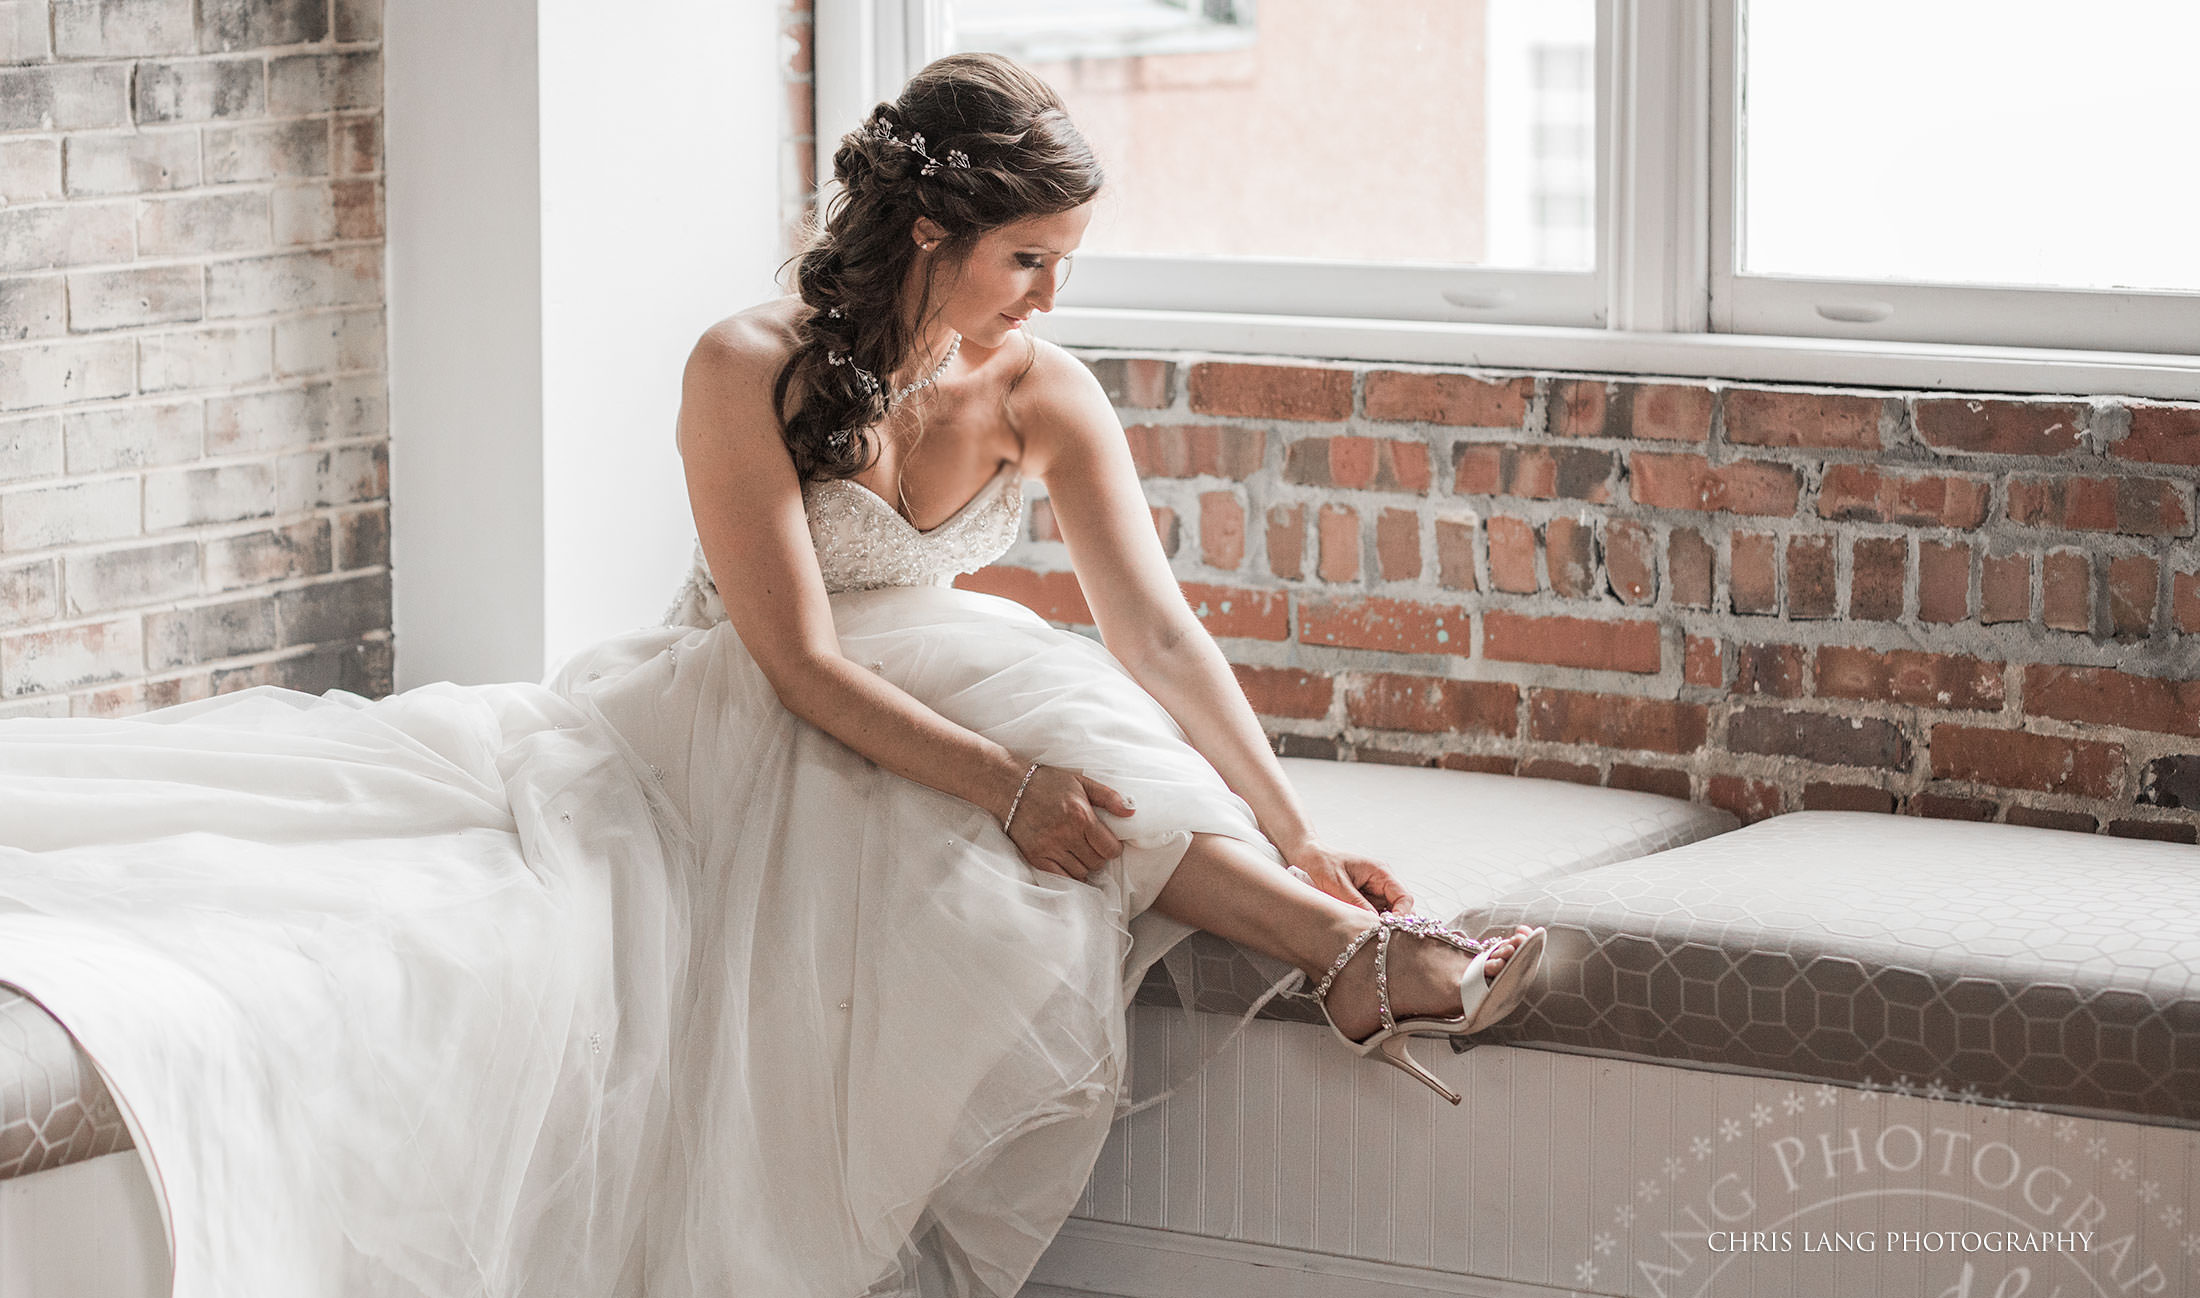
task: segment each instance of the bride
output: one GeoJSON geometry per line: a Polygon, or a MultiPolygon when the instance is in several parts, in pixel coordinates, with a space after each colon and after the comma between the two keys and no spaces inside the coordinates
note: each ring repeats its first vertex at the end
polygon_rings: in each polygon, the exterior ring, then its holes
{"type": "Polygon", "coordinates": [[[936,61],[843,141],[833,162],[842,193],[798,265],[798,292],[712,326],[687,362],[678,432],[700,545],[670,621],[581,652],[544,686],[427,687],[379,701],[260,688],[121,721],[15,721],[0,727],[0,978],[42,1001],[97,1062],[151,1165],[170,1230],[178,1294],[1013,1295],[1078,1197],[1122,1095],[1127,994],[1174,941],[1201,927],[1285,962],[1313,982],[1339,1039],[1448,1092],[1404,1051],[1409,1036],[1473,1033],[1511,1011],[1542,952],[1540,929],[1478,942],[1429,922],[1381,864],[1318,838],[1223,660],[1175,586],[1110,402],[1079,362],[1024,330],[1052,302],[1090,219],[1102,172],[1053,93],[1009,59],[963,54],[936,61]],[[1014,543],[1025,480],[1042,481],[1105,648],[1003,599],[951,586],[1014,543]]]}

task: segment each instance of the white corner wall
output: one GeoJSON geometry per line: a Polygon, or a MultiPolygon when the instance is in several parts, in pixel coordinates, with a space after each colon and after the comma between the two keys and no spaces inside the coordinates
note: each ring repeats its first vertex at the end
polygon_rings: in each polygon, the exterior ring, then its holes
{"type": "Polygon", "coordinates": [[[389,0],[384,49],[389,214],[392,524],[397,686],[539,678],[559,659],[589,641],[657,620],[685,571],[692,530],[673,437],[681,367],[696,336],[713,321],[775,293],[783,102],[777,0],[640,0],[610,9],[573,0],[389,0]]]}

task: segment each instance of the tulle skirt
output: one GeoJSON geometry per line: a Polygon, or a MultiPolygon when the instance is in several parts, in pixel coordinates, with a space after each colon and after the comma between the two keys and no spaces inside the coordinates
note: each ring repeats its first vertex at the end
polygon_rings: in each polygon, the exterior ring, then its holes
{"type": "Polygon", "coordinates": [[[1028,759],[1080,769],[1134,799],[1132,817],[1104,816],[1127,851],[1085,883],[1032,870],[986,811],[886,771],[784,709],[729,624],[640,630],[585,650],[544,686],[426,687],[378,702],[260,689],[121,721],[21,721],[0,725],[0,976],[44,1002],[100,1064],[154,1167],[173,1231],[179,1297],[298,1294],[998,1295],[1013,1295],[1076,1200],[1125,1091],[1125,1005],[1147,968],[1190,930],[1148,909],[1197,831],[1239,838],[1283,868],[1246,807],[1108,652],[1007,600],[939,585],[833,595],[842,649],[942,713],[1028,759]]]}

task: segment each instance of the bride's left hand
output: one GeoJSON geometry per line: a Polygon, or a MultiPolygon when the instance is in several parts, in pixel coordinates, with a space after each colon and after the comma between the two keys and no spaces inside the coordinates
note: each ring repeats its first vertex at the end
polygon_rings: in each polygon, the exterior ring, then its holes
{"type": "Polygon", "coordinates": [[[1294,852],[1285,853],[1286,864],[1304,871],[1315,887],[1348,903],[1367,909],[1411,913],[1415,901],[1392,873],[1383,865],[1369,857],[1334,850],[1317,843],[1310,842],[1294,852]]]}

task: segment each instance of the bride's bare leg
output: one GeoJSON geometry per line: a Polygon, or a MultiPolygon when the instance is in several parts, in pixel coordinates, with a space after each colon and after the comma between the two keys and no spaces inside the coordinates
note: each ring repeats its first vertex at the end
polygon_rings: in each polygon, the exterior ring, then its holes
{"type": "MultiPolygon", "coordinates": [[[[1194,834],[1192,845],[1152,905],[1161,913],[1297,967],[1317,982],[1347,943],[1374,922],[1374,913],[1334,898],[1282,870],[1238,840],[1214,834],[1194,834]]],[[[1458,983],[1472,957],[1443,942],[1394,939],[1389,956],[1389,991],[1394,1012],[1401,1017],[1418,1014],[1450,1015],[1459,1012],[1458,983]]],[[[1329,999],[1340,1029],[1357,1040],[1380,1026],[1373,975],[1373,943],[1368,943],[1344,969],[1329,999]]],[[[1493,978],[1519,939],[1506,936],[1485,965],[1486,975],[1493,978]]]]}

